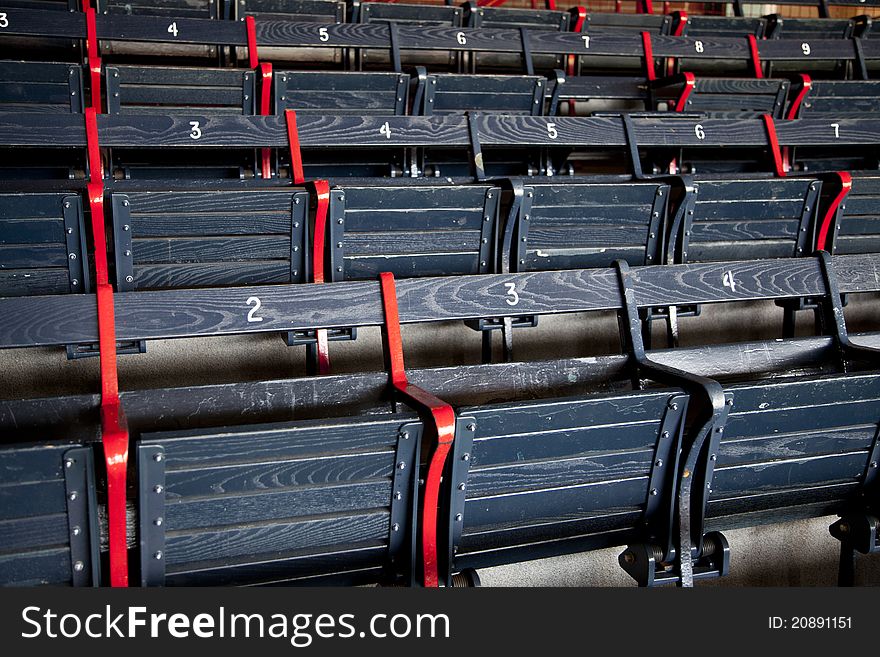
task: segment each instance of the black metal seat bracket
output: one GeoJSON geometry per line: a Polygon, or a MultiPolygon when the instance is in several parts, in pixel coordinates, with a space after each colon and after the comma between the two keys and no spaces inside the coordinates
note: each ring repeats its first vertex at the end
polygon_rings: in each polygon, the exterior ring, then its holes
{"type": "MultiPolygon", "coordinates": [[[[627,263],[618,260],[616,267],[623,304],[620,314],[621,336],[631,361],[633,386],[641,390],[641,379],[646,378],[683,388],[690,396],[690,404],[696,404],[696,419],[688,435],[681,434],[682,461],[676,468],[678,485],[674,499],[665,502],[669,511],[661,527],[656,527],[655,535],[659,538],[660,551],[649,550],[661,558],[659,563],[677,562],[674,575],[665,569],[662,579],[673,579],[681,586],[692,587],[696,571],[705,576],[707,566],[715,565],[716,558],[707,563],[706,558],[718,554],[726,554],[727,550],[717,550],[716,537],[705,537],[703,531],[708,492],[711,488],[717,446],[733,399],[717,381],[653,361],[646,353],[642,335],[642,325],[631,273],[627,263]],[[676,526],[679,535],[672,539],[676,526]]],[[[658,561],[630,560],[625,556],[630,548],[621,555],[621,565],[642,584],[648,585],[658,579],[657,572],[636,573],[629,566],[658,565],[658,561]]],[[[727,574],[724,567],[713,571],[718,575],[727,574]]],[[[730,562],[725,558],[720,565],[730,562]]]]}

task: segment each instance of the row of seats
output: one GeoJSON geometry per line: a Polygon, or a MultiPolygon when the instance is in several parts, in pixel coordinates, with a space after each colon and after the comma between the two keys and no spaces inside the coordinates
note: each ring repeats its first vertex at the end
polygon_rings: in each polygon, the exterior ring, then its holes
{"type": "MultiPolygon", "coordinates": [[[[876,227],[880,175],[857,176],[844,207],[828,207],[835,195],[824,193],[820,178],[696,177],[680,197],[669,203],[673,187],[667,182],[582,182],[577,179],[554,182],[520,180],[464,185],[415,183],[341,184],[333,186],[328,241],[333,243],[326,266],[333,280],[373,279],[382,271],[393,271],[398,277],[492,273],[508,261],[513,272],[611,266],[619,258],[633,265],[799,257],[813,252],[822,233],[824,249],[844,254],[877,252],[880,234],[876,227]]],[[[123,290],[308,282],[311,239],[307,225],[315,204],[304,188],[230,188],[127,191],[114,185],[105,203],[110,207],[111,254],[115,254],[116,288],[123,290]]],[[[0,194],[4,296],[90,292],[82,196],[68,192],[0,194]]]]}
{"type": "MultiPolygon", "coordinates": [[[[255,40],[266,60],[291,63],[297,68],[391,69],[399,73],[401,66],[424,65],[438,71],[548,71],[565,68],[569,74],[602,71],[645,70],[642,61],[653,51],[654,58],[675,59],[679,70],[703,73],[755,76],[758,68],[766,75],[806,72],[826,77],[867,79],[870,73],[876,73],[877,49],[873,40],[851,30],[831,38],[826,19],[819,20],[821,26],[815,34],[789,34],[770,40],[750,30],[737,33],[722,29],[712,34],[687,34],[685,21],[667,30],[635,25],[629,30],[590,28],[591,32],[551,32],[529,25],[490,27],[427,26],[421,22],[380,21],[373,24],[328,24],[270,19],[255,23],[255,40]]],[[[224,65],[231,63],[244,64],[250,58],[245,23],[147,16],[101,16],[96,19],[96,43],[101,43],[99,55],[113,62],[193,55],[224,65]],[[224,47],[236,50],[231,61],[224,47]]],[[[22,51],[42,60],[70,61],[82,55],[76,41],[85,38],[87,30],[75,14],[11,8],[7,13],[9,44],[16,51],[0,52],[0,57],[19,59],[22,51]],[[42,49],[48,40],[56,49],[42,49]]],[[[405,5],[379,4],[382,8],[404,9],[405,5]]],[[[424,6],[414,6],[414,11],[423,12],[424,6]]],[[[581,25],[597,23],[583,19],[581,25]]],[[[644,21],[645,14],[633,17],[644,21]]]]}
{"type": "MultiPolygon", "coordinates": [[[[794,86],[788,79],[752,79],[674,76],[651,82],[642,77],[568,76],[559,69],[552,78],[522,75],[430,74],[421,67],[410,76],[403,73],[276,70],[269,83],[270,111],[281,115],[289,108],[301,113],[400,115],[424,116],[476,112],[547,116],[612,112],[677,111],[732,118],[766,113],[778,118],[863,117],[877,111],[880,81],[855,81],[796,79],[794,86]]],[[[109,114],[222,112],[248,115],[259,114],[256,74],[252,70],[119,65],[105,67],[106,109],[109,114]]],[[[79,66],[70,64],[0,61],[0,109],[10,112],[82,112],[84,108],[83,77],[79,66]]]]}
{"type": "MultiPolygon", "coordinates": [[[[512,27],[560,31],[573,30],[587,32],[606,30],[648,29],[664,33],[677,32],[694,36],[706,36],[728,34],[752,34],[760,38],[802,38],[821,34],[823,38],[858,36],[868,36],[872,28],[871,16],[864,15],[851,19],[788,18],[778,14],[762,17],[704,15],[692,10],[685,14],[681,29],[676,26],[682,17],[680,12],[670,15],[647,13],[633,14],[588,12],[581,6],[568,11],[482,6],[475,2],[465,2],[459,6],[420,4],[413,5],[378,2],[344,2],[333,0],[299,0],[281,3],[276,0],[249,0],[230,2],[228,7],[205,0],[200,7],[194,7],[192,2],[165,3],[160,7],[111,1],[97,3],[98,13],[109,14],[179,16],[241,20],[247,17],[328,23],[350,22],[355,23],[386,22],[391,21],[407,24],[465,27],[507,28],[512,27]]],[[[850,0],[850,6],[864,8],[866,3],[850,0]]]]}
{"type": "MultiPolygon", "coordinates": [[[[727,573],[730,556],[721,528],[859,510],[876,463],[880,384],[876,373],[877,335],[858,336],[864,346],[855,347],[834,315],[842,313],[839,295],[877,291],[877,255],[729,263],[717,265],[577,270],[541,275],[470,276],[403,281],[396,284],[402,323],[506,313],[511,298],[523,313],[542,314],[618,309],[625,321],[626,354],[599,358],[459,367],[451,377],[433,369],[412,371],[410,385],[421,385],[454,407],[450,464],[439,493],[437,535],[419,535],[428,513],[417,491],[420,451],[432,447],[437,426],[406,396],[410,409],[392,413],[381,373],[123,392],[134,463],[130,485],[138,542],[132,546],[132,578],[144,585],[188,584],[421,582],[433,568],[423,560],[425,540],[436,541],[438,578],[454,586],[454,572],[541,556],[629,543],[620,563],[639,583],[686,582],[727,573]],[[640,340],[639,311],[655,305],[794,298],[821,298],[831,336],[644,354],[640,340]]],[[[106,582],[98,557],[100,534],[94,491],[102,486],[94,471],[95,397],[87,395],[1,402],[0,427],[19,442],[2,446],[5,525],[0,571],[7,584],[106,582]]],[[[117,294],[117,338],[133,340],[346,325],[384,325],[393,336],[396,326],[382,308],[379,283],[329,283],[318,297],[306,287],[248,287],[219,298],[216,290],[117,294]]],[[[58,304],[44,297],[26,302],[0,298],[0,311],[9,318],[0,338],[3,347],[97,339],[94,304],[82,296],[58,304]]]]}

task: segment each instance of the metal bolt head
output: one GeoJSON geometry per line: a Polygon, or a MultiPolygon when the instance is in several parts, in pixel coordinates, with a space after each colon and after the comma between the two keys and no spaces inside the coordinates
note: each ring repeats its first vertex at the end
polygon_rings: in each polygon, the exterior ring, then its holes
{"type": "Polygon", "coordinates": [[[462,457],[462,460],[466,462],[470,460],[470,455],[469,453],[465,453],[462,457]]]}
{"type": "Polygon", "coordinates": [[[651,496],[655,496],[658,494],[658,490],[656,488],[652,488],[651,490],[650,488],[650,494],[651,496]]]}
{"type": "Polygon", "coordinates": [[[131,283],[133,282],[133,276],[129,275],[130,276],[126,276],[126,282],[131,283]]]}
{"type": "Polygon", "coordinates": [[[340,219],[337,220],[337,224],[342,225],[344,222],[344,220],[340,218],[340,219]]]}
{"type": "Polygon", "coordinates": [[[153,490],[156,494],[160,494],[162,493],[164,489],[162,485],[154,485],[153,490]]]}
{"type": "Polygon", "coordinates": [[[671,402],[668,404],[668,408],[673,411],[678,410],[678,404],[675,402],[671,402]]]}
{"type": "Polygon", "coordinates": [[[82,530],[79,526],[75,526],[72,528],[72,532],[73,536],[78,536],[80,535],[82,530]]]}
{"type": "Polygon", "coordinates": [[[477,426],[473,423],[469,423],[466,427],[468,431],[472,431],[471,432],[475,431],[476,427],[477,426]]]}
{"type": "Polygon", "coordinates": [[[463,520],[463,515],[460,513],[455,515],[455,520],[459,522],[463,520]]]}
{"type": "Polygon", "coordinates": [[[69,259],[71,260],[75,260],[77,259],[77,255],[74,253],[70,253],[69,255],[69,259]]]}
{"type": "Polygon", "coordinates": [[[161,453],[157,453],[153,455],[153,460],[156,462],[160,462],[163,460],[163,456],[161,453]]]}
{"type": "Polygon", "coordinates": [[[459,483],[458,490],[460,491],[464,491],[466,487],[467,486],[463,483],[461,483],[460,485],[459,483]]]}
{"type": "Polygon", "coordinates": [[[155,560],[161,560],[163,557],[163,555],[162,551],[156,551],[153,556],[155,560]]]}
{"type": "Polygon", "coordinates": [[[723,427],[717,427],[716,429],[716,433],[723,433],[723,427]]]}
{"type": "Polygon", "coordinates": [[[406,431],[402,431],[398,433],[398,438],[403,439],[408,439],[410,434],[406,431]]]}
{"type": "Polygon", "coordinates": [[[657,467],[661,467],[663,466],[663,462],[662,459],[657,459],[655,462],[655,466],[657,467]]]}
{"type": "Polygon", "coordinates": [[[123,228],[124,231],[128,231],[130,230],[130,226],[128,225],[124,225],[123,228]]]}
{"type": "Polygon", "coordinates": [[[78,496],[77,492],[73,491],[68,495],[68,499],[71,501],[75,501],[78,497],[78,496]]]}
{"type": "Polygon", "coordinates": [[[402,499],[402,495],[400,492],[396,492],[395,494],[394,492],[394,498],[395,500],[399,500],[402,499]]]}
{"type": "Polygon", "coordinates": [[[70,203],[69,201],[65,201],[63,205],[64,205],[64,208],[70,208],[70,203]]]}
{"type": "Polygon", "coordinates": [[[400,470],[404,470],[406,467],[406,466],[405,462],[402,461],[397,464],[397,468],[400,470]]]}
{"type": "Polygon", "coordinates": [[[153,524],[158,527],[163,525],[164,520],[162,517],[159,517],[154,520],[153,524]]]}
{"type": "Polygon", "coordinates": [[[670,437],[668,436],[670,435],[668,431],[664,431],[661,433],[661,437],[665,439],[670,437]]]}
{"type": "Polygon", "coordinates": [[[336,269],[336,271],[341,273],[343,271],[343,267],[342,266],[338,266],[336,269]]]}
{"type": "Polygon", "coordinates": [[[73,233],[73,229],[71,228],[67,228],[66,230],[67,234],[71,234],[73,233]]]}
{"type": "Polygon", "coordinates": [[[715,454],[711,454],[710,456],[710,460],[714,462],[717,461],[717,455],[715,454]]]}
{"type": "Polygon", "coordinates": [[[870,463],[870,467],[872,468],[876,468],[878,467],[878,463],[877,461],[873,461],[870,463]]]}
{"type": "Polygon", "coordinates": [[[75,287],[78,286],[79,282],[78,279],[72,279],[71,284],[71,285],[75,287]]]}
{"type": "Polygon", "coordinates": [[[392,531],[396,532],[400,530],[400,526],[398,523],[394,523],[392,526],[392,531]]]}
{"type": "Polygon", "coordinates": [[[76,572],[80,572],[84,570],[84,563],[81,561],[76,561],[73,567],[76,572]]]}
{"type": "Polygon", "coordinates": [[[131,255],[131,251],[129,250],[125,250],[124,254],[126,257],[130,257],[131,255]]]}
{"type": "Polygon", "coordinates": [[[733,404],[733,399],[727,399],[726,401],[726,405],[728,406],[732,406],[733,404]]]}
{"type": "Polygon", "coordinates": [[[73,467],[74,463],[75,463],[73,459],[67,458],[64,462],[65,468],[69,468],[73,467]]]}

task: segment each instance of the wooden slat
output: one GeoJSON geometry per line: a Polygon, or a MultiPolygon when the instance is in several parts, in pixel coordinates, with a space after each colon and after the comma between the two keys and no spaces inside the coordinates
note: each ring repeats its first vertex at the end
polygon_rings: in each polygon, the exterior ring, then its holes
{"type": "Polygon", "coordinates": [[[394,453],[390,448],[362,453],[317,455],[311,458],[289,459],[267,462],[216,465],[206,468],[191,467],[171,470],[166,473],[166,485],[167,499],[204,496],[228,497],[238,494],[267,493],[288,487],[312,485],[326,487],[336,484],[372,479],[390,478],[393,472],[394,453]]]}
{"type": "MultiPolygon", "coordinates": [[[[224,289],[125,293],[116,294],[116,326],[118,340],[151,339],[189,335],[214,335],[342,326],[375,326],[384,323],[378,283],[365,281],[323,286],[259,286],[233,291],[224,289]],[[263,322],[248,322],[248,297],[259,296],[263,322]]],[[[610,310],[621,307],[619,284],[614,270],[600,269],[401,280],[396,283],[402,323],[504,316],[511,313],[507,284],[514,281],[519,298],[515,312],[522,315],[610,310]]],[[[655,266],[636,269],[632,274],[636,303],[641,307],[744,300],[777,299],[823,295],[825,288],[817,258],[798,258],[781,261],[742,261],[655,266]],[[737,288],[722,285],[725,275],[733,276],[737,288]]],[[[10,319],[0,333],[0,346],[9,347],[96,341],[95,306],[75,295],[13,299],[0,299],[0,314],[10,319]]],[[[842,293],[877,291],[879,283],[875,273],[880,265],[876,255],[834,257],[833,265],[842,293]]]]}
{"type": "MultiPolygon", "coordinates": [[[[64,244],[16,244],[11,245],[0,245],[0,269],[4,270],[21,269],[32,267],[64,267],[66,273],[68,254],[64,244]]],[[[83,254],[75,253],[76,257],[81,258],[83,254]]]]}
{"type": "Polygon", "coordinates": [[[481,233],[475,230],[445,230],[447,231],[371,232],[346,232],[344,236],[344,247],[346,256],[386,256],[423,254],[430,257],[447,253],[468,252],[466,251],[479,252],[481,233]]]}
{"type": "Polygon", "coordinates": [[[67,269],[32,269],[17,271],[0,271],[0,297],[25,295],[29,296],[62,294],[68,292],[70,288],[70,279],[67,269]]]}
{"type": "Polygon", "coordinates": [[[388,511],[381,511],[355,515],[341,515],[290,523],[256,524],[218,530],[189,533],[167,533],[166,538],[167,563],[171,566],[180,564],[218,559],[253,558],[263,554],[270,554],[275,559],[295,550],[313,549],[317,550],[341,544],[372,541],[385,539],[389,531],[388,511]]]}
{"type": "Polygon", "coordinates": [[[60,547],[31,552],[4,554],[0,554],[0,581],[7,585],[14,586],[31,586],[41,584],[52,584],[57,585],[70,584],[71,578],[69,549],[60,547]]]}
{"type": "Polygon", "coordinates": [[[465,506],[464,520],[466,531],[473,532],[476,528],[525,525],[567,521],[595,516],[609,515],[639,507],[644,504],[647,497],[647,477],[638,477],[529,492],[523,492],[494,496],[484,496],[468,499],[465,506]]]}
{"type": "Polygon", "coordinates": [[[230,285],[262,285],[274,283],[289,283],[291,278],[290,263],[286,261],[261,261],[233,262],[135,265],[134,270],[135,286],[139,289],[170,288],[191,288],[230,285]]]}
{"type": "MultiPolygon", "coordinates": [[[[221,236],[193,238],[162,238],[132,239],[134,261],[136,265],[152,263],[189,263],[230,262],[277,259],[279,260],[290,259],[291,251],[291,240],[289,236],[259,236],[237,237],[221,236]]],[[[0,258],[2,258],[2,249],[0,249],[0,258]]]]}
{"type": "Polygon", "coordinates": [[[245,495],[223,496],[215,495],[208,498],[173,500],[166,501],[165,514],[168,531],[176,533],[195,528],[214,528],[241,523],[252,524],[263,522],[279,523],[283,520],[326,514],[341,514],[391,506],[391,483],[389,479],[328,487],[304,487],[245,495]]]}
{"type": "Polygon", "coordinates": [[[474,468],[469,471],[467,497],[484,497],[517,492],[536,492],[545,489],[649,475],[651,468],[654,450],[644,450],[583,457],[571,457],[566,459],[531,462],[519,462],[487,468],[474,468]]]}

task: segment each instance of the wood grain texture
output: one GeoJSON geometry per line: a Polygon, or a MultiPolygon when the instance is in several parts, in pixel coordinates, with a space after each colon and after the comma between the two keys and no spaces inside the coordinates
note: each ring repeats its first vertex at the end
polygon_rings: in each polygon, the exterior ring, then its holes
{"type": "Polygon", "coordinates": [[[168,563],[172,565],[222,559],[253,559],[258,555],[268,555],[275,559],[296,550],[382,540],[388,535],[388,511],[382,511],[355,515],[341,515],[303,520],[299,522],[245,525],[218,530],[189,533],[169,532],[166,536],[166,551],[168,563]]]}
{"type": "Polygon", "coordinates": [[[550,461],[514,463],[471,471],[468,477],[468,497],[486,497],[501,494],[524,492],[536,493],[547,489],[635,477],[644,476],[650,473],[654,450],[644,450],[631,452],[606,454],[592,457],[574,457],[550,461]]]}
{"type": "Polygon", "coordinates": [[[648,477],[633,477],[615,480],[534,491],[475,497],[467,500],[464,516],[465,527],[464,532],[472,532],[477,528],[558,523],[598,516],[612,515],[642,506],[647,496],[648,477]]]}
{"type": "Polygon", "coordinates": [[[216,496],[252,493],[263,493],[292,486],[329,485],[361,480],[390,478],[393,473],[393,452],[390,448],[382,451],[350,454],[331,454],[307,458],[257,463],[239,463],[201,468],[194,466],[184,469],[177,469],[166,471],[166,490],[169,498],[216,495],[216,496]]]}
{"type": "Polygon", "coordinates": [[[726,467],[720,465],[716,468],[713,483],[713,494],[722,497],[734,495],[741,496],[778,490],[788,490],[804,488],[814,485],[828,485],[858,481],[863,473],[866,461],[866,452],[856,453],[834,454],[795,459],[787,459],[754,465],[746,465],[726,467]]]}
{"type": "MultiPolygon", "coordinates": [[[[100,142],[103,147],[132,148],[225,148],[288,147],[284,116],[240,116],[218,112],[195,112],[170,115],[152,114],[98,115],[100,142]],[[192,121],[199,121],[200,137],[193,139],[192,121]]],[[[422,117],[329,115],[306,113],[297,121],[302,148],[391,148],[399,146],[469,147],[470,143],[466,118],[458,115],[422,117]],[[387,122],[389,129],[380,131],[387,122]]],[[[549,146],[616,147],[626,145],[621,119],[614,117],[547,117],[480,115],[474,119],[483,146],[549,146]],[[550,137],[548,123],[554,123],[557,137],[550,137]]],[[[733,146],[764,147],[767,143],[766,128],[758,118],[633,118],[635,138],[641,146],[733,146]],[[697,124],[702,126],[703,140],[698,137],[697,124]]],[[[49,123],[40,115],[27,113],[0,114],[0,146],[85,147],[85,132],[82,117],[77,115],[57,115],[49,123]]],[[[837,133],[828,120],[807,118],[791,121],[777,121],[777,133],[781,145],[871,145],[880,143],[880,118],[844,118],[833,122],[839,124],[837,133]]]]}
{"type": "Polygon", "coordinates": [[[253,524],[264,522],[279,523],[285,519],[290,520],[326,514],[341,514],[369,509],[381,509],[390,506],[392,490],[391,480],[387,478],[379,481],[365,481],[346,485],[313,487],[299,487],[255,494],[214,495],[208,498],[171,500],[166,500],[165,513],[167,531],[177,533],[185,530],[199,528],[216,530],[225,526],[242,523],[253,524]]]}
{"type": "MultiPolygon", "coordinates": [[[[132,340],[354,326],[378,326],[384,322],[378,282],[330,283],[318,290],[311,286],[264,286],[223,289],[153,291],[116,294],[115,309],[118,340],[132,340]],[[261,321],[247,321],[254,303],[246,300],[259,297],[261,321]]],[[[401,322],[410,323],[499,316],[566,313],[617,309],[621,304],[616,274],[611,269],[466,276],[400,280],[397,286],[401,322]],[[520,298],[514,308],[509,304],[509,285],[512,281],[520,298]]],[[[636,301],[640,307],[821,296],[825,288],[817,258],[802,258],[785,261],[748,261],[670,265],[637,268],[632,272],[636,301]],[[722,283],[729,273],[736,283],[735,291],[722,283]]],[[[0,298],[0,347],[30,346],[96,342],[96,311],[93,299],[78,295],[59,297],[0,298]]],[[[842,294],[880,290],[880,255],[835,256],[834,263],[842,294]]]]}
{"type": "Polygon", "coordinates": [[[319,573],[330,573],[342,576],[341,584],[374,583],[382,576],[381,565],[388,546],[380,544],[359,544],[317,554],[309,552],[301,554],[275,555],[269,560],[257,558],[240,560],[235,562],[223,559],[210,562],[184,563],[169,566],[166,570],[165,586],[222,585],[233,586],[244,581],[262,583],[294,581],[319,573]],[[366,582],[350,581],[344,574],[349,573],[356,575],[365,570],[366,582]]]}

